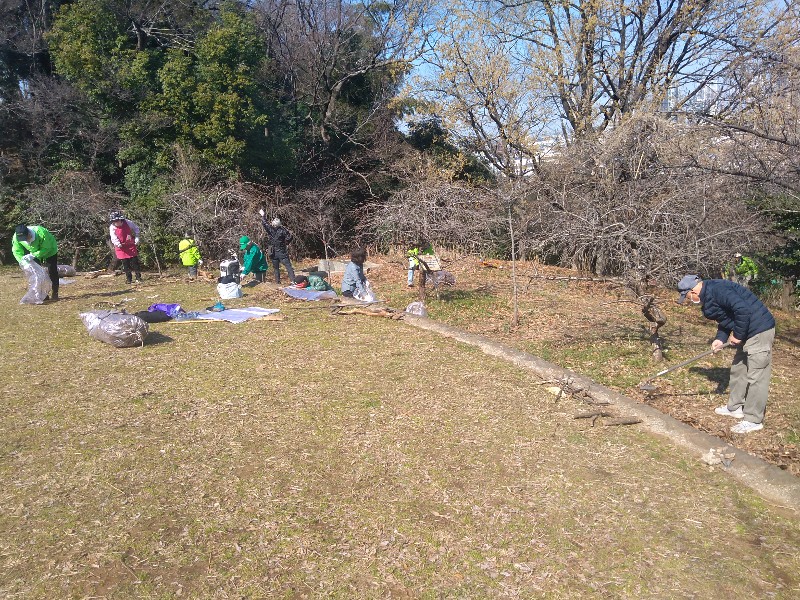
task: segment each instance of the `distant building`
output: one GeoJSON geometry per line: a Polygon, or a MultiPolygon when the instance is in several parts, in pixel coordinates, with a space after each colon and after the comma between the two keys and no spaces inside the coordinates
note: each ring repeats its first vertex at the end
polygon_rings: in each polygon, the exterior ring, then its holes
{"type": "Polygon", "coordinates": [[[672,120],[684,122],[693,120],[693,115],[713,115],[719,112],[724,87],[722,83],[716,82],[710,82],[695,90],[687,89],[685,85],[683,89],[673,85],[668,89],[660,107],[662,113],[667,114],[672,120]]]}

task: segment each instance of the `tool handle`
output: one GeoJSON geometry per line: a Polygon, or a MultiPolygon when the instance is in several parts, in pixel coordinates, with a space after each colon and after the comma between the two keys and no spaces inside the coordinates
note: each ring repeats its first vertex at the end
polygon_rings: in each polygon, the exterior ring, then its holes
{"type": "MultiPolygon", "coordinates": [[[[711,354],[715,353],[715,349],[710,349],[680,363],[670,367],[656,374],[652,379],[654,379],[668,373],[683,367],[711,354]]],[[[731,342],[726,342],[721,346],[720,350],[731,346],[731,342]]]]}

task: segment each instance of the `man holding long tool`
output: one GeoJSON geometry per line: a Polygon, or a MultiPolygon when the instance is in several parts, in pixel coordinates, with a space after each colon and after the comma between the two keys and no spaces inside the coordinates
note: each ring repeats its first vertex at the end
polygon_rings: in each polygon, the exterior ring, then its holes
{"type": "Polygon", "coordinates": [[[748,433],[762,429],[771,372],[772,350],[775,334],[775,319],[763,303],[748,289],[736,283],[725,280],[712,280],[704,281],[697,275],[691,274],[685,276],[678,284],[680,305],[687,297],[693,304],[701,304],[704,317],[718,322],[717,334],[711,348],[718,352],[727,341],[737,349],[730,370],[730,395],[727,405],[714,409],[717,414],[742,419],[730,429],[734,433],[748,433]]]}

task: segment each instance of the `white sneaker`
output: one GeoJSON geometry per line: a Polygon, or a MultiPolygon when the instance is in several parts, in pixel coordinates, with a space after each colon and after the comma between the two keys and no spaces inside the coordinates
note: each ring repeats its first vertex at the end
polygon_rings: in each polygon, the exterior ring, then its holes
{"type": "Polygon", "coordinates": [[[715,409],[714,412],[719,415],[732,417],[738,419],[742,419],[744,416],[743,409],[740,405],[735,411],[730,411],[726,406],[722,406],[715,409]]]}
{"type": "Polygon", "coordinates": [[[732,426],[730,431],[733,433],[744,434],[756,431],[763,429],[763,423],[754,423],[747,421],[743,421],[733,426],[732,426]]]}

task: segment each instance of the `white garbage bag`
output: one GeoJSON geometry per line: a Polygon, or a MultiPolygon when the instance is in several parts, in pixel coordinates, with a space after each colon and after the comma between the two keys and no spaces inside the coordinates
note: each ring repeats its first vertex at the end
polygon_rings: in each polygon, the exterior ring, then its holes
{"type": "Polygon", "coordinates": [[[243,295],[240,284],[235,282],[228,283],[217,283],[217,292],[221,299],[230,299],[241,298],[243,295]]]}

